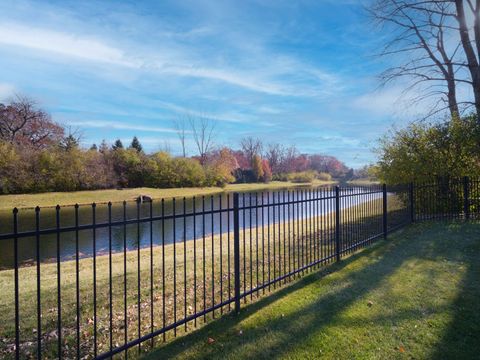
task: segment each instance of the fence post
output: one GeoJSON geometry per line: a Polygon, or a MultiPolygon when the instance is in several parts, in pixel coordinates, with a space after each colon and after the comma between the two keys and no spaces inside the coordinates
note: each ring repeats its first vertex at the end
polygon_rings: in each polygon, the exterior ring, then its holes
{"type": "Polygon", "coordinates": [[[470,217],[469,195],[469,177],[467,176],[466,175],[463,179],[463,183],[464,203],[464,215],[466,220],[468,220],[470,217]]]}
{"type": "Polygon", "coordinates": [[[339,186],[336,186],[335,189],[335,230],[336,252],[336,262],[340,261],[340,210],[341,212],[340,205],[340,190],[339,186]]]}
{"type": "Polygon", "coordinates": [[[383,184],[382,188],[383,198],[383,236],[386,240],[388,231],[387,226],[387,212],[388,214],[387,207],[387,191],[386,184],[383,184]]]}
{"type": "Polygon", "coordinates": [[[234,231],[234,279],[235,301],[235,312],[238,314],[240,311],[240,237],[239,214],[239,194],[234,192],[233,197],[233,209],[234,231]]]}
{"type": "Polygon", "coordinates": [[[414,184],[412,181],[409,185],[410,207],[410,211],[411,221],[412,223],[415,222],[415,217],[414,198],[414,184]]]}

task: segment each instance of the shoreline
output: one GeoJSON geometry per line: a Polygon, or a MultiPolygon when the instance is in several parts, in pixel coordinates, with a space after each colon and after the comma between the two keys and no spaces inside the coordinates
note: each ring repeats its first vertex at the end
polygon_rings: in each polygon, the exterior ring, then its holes
{"type": "Polygon", "coordinates": [[[112,189],[90,190],[67,192],[54,192],[23,194],[16,194],[0,195],[0,211],[6,211],[11,210],[15,207],[19,209],[33,209],[37,206],[44,208],[52,208],[58,205],[62,206],[89,205],[95,202],[96,204],[119,203],[126,201],[134,201],[137,196],[146,195],[150,197],[154,200],[212,195],[223,193],[257,191],[261,191],[291,188],[296,188],[315,187],[333,185],[337,183],[334,181],[315,181],[311,183],[298,183],[275,181],[268,183],[248,183],[228,184],[225,188],[217,187],[196,187],[174,188],[148,188],[144,187],[138,188],[112,189]]]}

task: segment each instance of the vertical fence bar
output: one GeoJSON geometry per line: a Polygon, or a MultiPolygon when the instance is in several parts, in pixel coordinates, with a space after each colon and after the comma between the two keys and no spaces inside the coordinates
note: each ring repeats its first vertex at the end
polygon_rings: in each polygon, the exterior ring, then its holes
{"type": "Polygon", "coordinates": [[[15,312],[15,358],[19,359],[20,355],[19,342],[19,334],[20,330],[19,321],[19,288],[18,255],[18,209],[14,207],[13,212],[13,219],[14,241],[14,290],[15,312]]]}
{"type": "MultiPolygon", "coordinates": [[[[127,306],[128,306],[127,301],[127,228],[126,224],[127,216],[127,204],[125,200],[122,205],[123,225],[123,278],[124,312],[124,344],[128,343],[128,327],[127,306]]],[[[124,358],[127,359],[128,357],[128,350],[126,349],[124,358]]]]}
{"type": "Polygon", "coordinates": [[[61,359],[62,357],[62,325],[61,302],[61,275],[60,256],[61,252],[60,251],[60,207],[58,204],[56,207],[56,247],[57,255],[56,253],[57,267],[57,320],[58,342],[58,358],[61,359]]]}
{"type": "MultiPolygon", "coordinates": [[[[230,301],[231,297],[231,274],[230,253],[230,196],[231,195],[227,194],[226,201],[228,210],[227,213],[227,256],[228,278],[228,298],[230,301]]],[[[231,309],[231,303],[229,300],[228,306],[229,312],[231,309]]]]}
{"type": "Polygon", "coordinates": [[[212,297],[212,317],[215,318],[215,307],[214,309],[215,303],[215,273],[214,269],[215,261],[214,250],[215,246],[214,233],[215,233],[214,228],[214,199],[213,194],[210,198],[211,224],[211,249],[212,267],[211,271],[212,281],[211,293],[212,297]]]}
{"type": "Polygon", "coordinates": [[[40,246],[40,233],[39,235],[40,227],[40,207],[37,206],[35,209],[35,221],[36,243],[36,254],[37,280],[37,327],[37,359],[39,360],[42,358],[42,354],[41,347],[42,349],[41,338],[42,334],[41,315],[41,271],[40,246]]]}
{"type": "MultiPolygon", "coordinates": [[[[245,193],[243,193],[242,196],[242,229],[243,235],[242,233],[243,247],[243,292],[246,294],[247,275],[246,266],[246,227],[245,216],[246,208],[245,193]]],[[[247,299],[246,295],[244,297],[244,303],[246,303],[247,299]]]]}
{"type": "Polygon", "coordinates": [[[94,331],[93,335],[94,347],[94,355],[96,358],[98,349],[97,344],[97,287],[96,267],[97,269],[96,260],[96,228],[96,204],[92,202],[92,224],[93,228],[92,232],[93,250],[93,321],[94,331]]]}
{"type": "MultiPolygon", "coordinates": [[[[165,275],[165,202],[163,198],[161,200],[161,221],[162,233],[161,238],[162,252],[162,323],[164,329],[166,325],[166,318],[165,287],[166,276],[165,275]]],[[[163,341],[166,342],[166,331],[163,334],[163,341]]]]}
{"type": "Polygon", "coordinates": [[[237,314],[240,312],[240,240],[239,217],[239,194],[234,192],[233,199],[233,210],[234,232],[234,277],[235,299],[235,310],[237,314]]]}
{"type": "Polygon", "coordinates": [[[335,186],[335,239],[336,262],[340,261],[340,190],[339,186],[335,186]]]}
{"type": "Polygon", "coordinates": [[[183,197],[183,248],[184,254],[183,258],[184,266],[184,320],[185,322],[184,327],[186,332],[188,329],[188,322],[186,321],[187,315],[187,232],[186,223],[187,219],[186,212],[187,214],[186,205],[186,199],[187,198],[183,197]]]}
{"type": "MultiPolygon", "coordinates": [[[[140,210],[141,212],[140,206],[141,198],[139,197],[136,203],[136,215],[137,251],[137,307],[138,325],[138,329],[137,334],[139,339],[141,336],[141,328],[142,330],[141,321],[141,248],[140,225],[140,210]]],[[[138,353],[141,354],[141,343],[138,346],[138,353]]]]}
{"type": "MultiPolygon", "coordinates": [[[[154,290],[154,268],[153,245],[153,219],[152,221],[153,213],[153,200],[151,199],[149,203],[149,211],[150,243],[150,321],[150,328],[152,333],[154,330],[154,294],[153,296],[154,290]]],[[[154,338],[151,339],[151,348],[155,347],[154,346],[154,338]]]]}
{"type": "Polygon", "coordinates": [[[112,351],[113,347],[113,319],[112,321],[113,313],[113,299],[112,284],[113,280],[112,267],[112,225],[111,227],[112,220],[112,203],[108,201],[108,241],[109,255],[108,259],[109,267],[109,350],[112,351]]]}
{"type": "Polygon", "coordinates": [[[466,175],[463,179],[463,183],[464,203],[464,215],[466,220],[469,220],[470,216],[469,196],[469,177],[467,176],[466,175]]]}
{"type": "Polygon", "coordinates": [[[250,265],[249,269],[250,273],[250,299],[253,300],[253,252],[252,245],[253,247],[252,238],[252,193],[249,193],[249,246],[250,247],[249,252],[250,261],[249,265],[250,265]]]}
{"type": "MultiPolygon", "coordinates": [[[[196,200],[195,195],[192,200],[192,204],[193,224],[193,258],[194,256],[193,262],[194,262],[193,266],[194,290],[194,306],[193,308],[194,314],[197,314],[197,266],[196,262],[197,258],[197,248],[196,237],[197,239],[196,230],[196,200]]],[[[194,322],[194,327],[198,326],[197,325],[197,317],[195,317],[194,322]]]]}
{"type": "Polygon", "coordinates": [[[382,185],[383,203],[383,236],[386,240],[388,231],[387,226],[387,191],[386,184],[384,184],[382,185]]]}
{"type": "MultiPolygon", "coordinates": [[[[176,323],[177,321],[177,281],[176,266],[177,268],[176,259],[176,198],[172,198],[172,214],[173,230],[172,228],[173,242],[172,244],[173,248],[173,322],[176,323]]],[[[175,338],[177,335],[177,328],[176,325],[173,329],[175,338]]]]}
{"type": "Polygon", "coordinates": [[[80,273],[79,266],[79,212],[78,214],[79,205],[75,204],[75,248],[75,254],[76,284],[76,351],[77,359],[80,359],[80,285],[79,280],[80,282],[79,273],[80,273]]]}
{"type": "Polygon", "coordinates": [[[205,314],[206,306],[206,257],[205,240],[206,242],[205,233],[205,198],[206,197],[202,196],[202,250],[203,278],[203,284],[202,282],[203,290],[203,310],[204,314],[203,319],[205,324],[206,322],[206,312],[205,314]]]}
{"type": "MultiPolygon", "coordinates": [[[[219,250],[220,262],[220,303],[223,303],[223,251],[223,241],[222,232],[223,234],[222,227],[222,219],[223,215],[222,208],[222,194],[220,194],[218,198],[219,200],[219,228],[220,246],[219,250]]],[[[220,309],[221,314],[223,314],[223,305],[220,309]]]]}
{"type": "MultiPolygon", "coordinates": [[[[261,196],[262,214],[262,218],[261,223],[262,229],[261,234],[262,232],[262,284],[265,284],[265,238],[264,223],[265,225],[264,218],[265,215],[264,210],[264,194],[262,191],[261,196]]],[[[263,294],[265,294],[265,287],[263,287],[263,294]]]]}

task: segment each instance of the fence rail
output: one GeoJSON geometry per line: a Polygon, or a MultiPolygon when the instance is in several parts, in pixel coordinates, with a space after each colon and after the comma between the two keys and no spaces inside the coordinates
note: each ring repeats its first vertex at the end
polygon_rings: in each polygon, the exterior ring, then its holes
{"type": "Polygon", "coordinates": [[[328,187],[261,193],[239,193],[207,197],[113,204],[36,209],[27,211],[13,209],[13,215],[0,217],[0,305],[0,358],[96,358],[127,357],[152,348],[160,335],[164,341],[227,312],[240,311],[242,304],[252,301],[298,277],[355,251],[414,221],[433,219],[479,218],[480,209],[480,180],[463,178],[400,186],[328,187]]]}

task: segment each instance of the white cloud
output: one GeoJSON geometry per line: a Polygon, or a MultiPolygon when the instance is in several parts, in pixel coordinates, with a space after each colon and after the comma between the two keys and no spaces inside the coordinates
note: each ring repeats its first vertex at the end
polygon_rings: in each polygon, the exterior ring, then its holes
{"type": "Polygon", "coordinates": [[[303,96],[310,97],[325,93],[325,89],[335,88],[332,84],[338,83],[337,79],[331,74],[324,72],[291,58],[277,54],[271,54],[263,49],[258,49],[258,53],[243,55],[242,58],[247,58],[250,65],[246,66],[241,66],[242,61],[233,68],[224,64],[218,66],[199,52],[195,48],[166,41],[155,47],[155,51],[120,47],[111,45],[98,37],[89,37],[73,33],[23,25],[18,23],[2,23],[0,27],[0,45],[17,46],[40,52],[54,57],[63,56],[96,63],[113,65],[160,74],[165,74],[182,77],[191,77],[217,81],[253,91],[272,95],[291,96],[303,96]]]}
{"type": "Polygon", "coordinates": [[[19,46],[42,51],[55,53],[90,61],[121,65],[131,67],[138,67],[140,64],[131,60],[127,60],[123,51],[105,44],[97,39],[84,37],[66,33],[38,28],[27,27],[16,24],[5,24],[0,24],[0,43],[6,45],[19,46]]]}
{"type": "Polygon", "coordinates": [[[398,105],[399,99],[401,98],[403,89],[399,88],[395,87],[396,88],[383,89],[372,92],[362,95],[358,97],[353,100],[353,106],[359,109],[365,110],[371,113],[378,115],[389,115],[393,114],[394,110],[398,105]]]}
{"type": "Polygon", "coordinates": [[[157,127],[138,125],[131,125],[126,123],[122,123],[106,121],[83,121],[69,120],[68,125],[85,127],[86,128],[108,128],[120,130],[133,130],[150,132],[171,133],[175,133],[177,130],[170,128],[157,127]]]}

